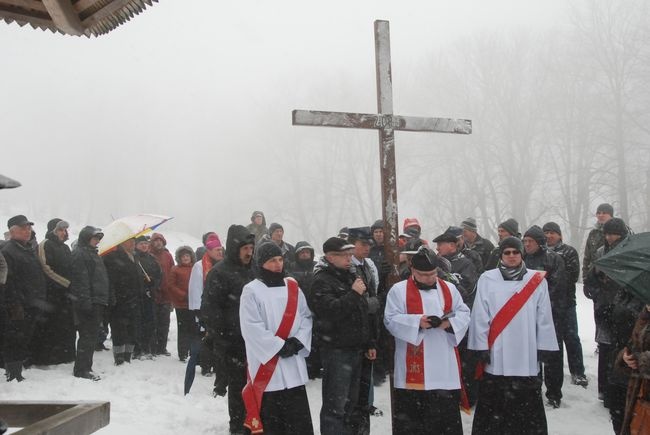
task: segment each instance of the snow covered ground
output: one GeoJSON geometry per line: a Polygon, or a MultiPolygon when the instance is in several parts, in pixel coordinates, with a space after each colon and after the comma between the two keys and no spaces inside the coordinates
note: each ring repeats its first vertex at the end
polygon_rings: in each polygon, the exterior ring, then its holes
{"type": "MultiPolygon", "coordinates": [[[[194,434],[228,434],[227,400],[223,398],[213,398],[211,394],[213,378],[203,377],[198,372],[190,394],[183,397],[183,385],[185,365],[178,360],[176,352],[176,330],[175,319],[173,315],[168,348],[172,357],[158,357],[154,360],[135,361],[118,367],[114,366],[111,352],[95,352],[94,370],[102,375],[102,380],[97,383],[72,377],[72,363],[50,367],[32,368],[25,371],[26,381],[0,384],[0,400],[107,400],[111,402],[111,424],[97,433],[106,435],[111,434],[117,435],[150,433],[163,434],[183,433],[194,434]]],[[[579,293],[579,317],[586,369],[591,382],[587,389],[571,385],[567,368],[563,390],[564,398],[560,409],[546,409],[550,434],[611,434],[612,430],[607,411],[597,399],[596,384],[596,360],[594,356],[593,325],[590,302],[579,293]]],[[[372,434],[390,434],[389,399],[389,389],[387,384],[375,390],[376,406],[385,411],[385,417],[371,417],[372,434]]],[[[316,380],[307,385],[314,427],[317,432],[320,403],[320,381],[316,380]]],[[[463,414],[465,433],[471,433],[471,417],[463,414]]]]}
{"type": "MultiPolygon", "coordinates": [[[[98,433],[105,435],[113,434],[117,435],[151,433],[164,434],[186,433],[191,434],[228,434],[227,398],[212,398],[212,378],[201,376],[199,369],[190,395],[183,396],[185,365],[178,360],[176,349],[176,321],[173,313],[168,347],[172,357],[158,357],[154,360],[135,361],[118,367],[114,366],[111,352],[95,352],[93,369],[103,377],[99,383],[72,377],[72,363],[49,367],[35,367],[23,372],[27,380],[21,383],[0,383],[0,400],[54,400],[69,401],[90,400],[111,401],[111,423],[98,433]]],[[[566,366],[562,406],[558,409],[546,409],[550,434],[586,434],[595,435],[612,433],[608,412],[597,399],[596,381],[597,363],[595,356],[594,331],[591,303],[578,288],[578,315],[586,369],[591,385],[586,389],[572,385],[566,366]]],[[[391,434],[389,411],[389,386],[385,385],[375,389],[375,405],[386,413],[384,417],[371,417],[371,432],[378,435],[391,434]]],[[[307,387],[315,431],[319,430],[320,380],[311,382],[307,387]]],[[[184,244],[197,246],[200,240],[180,233],[170,233],[161,228],[169,242],[168,248],[173,253],[177,246],[184,244]]],[[[471,433],[471,416],[463,415],[465,433],[471,433]]],[[[41,241],[43,232],[37,224],[36,229],[41,241]]]]}

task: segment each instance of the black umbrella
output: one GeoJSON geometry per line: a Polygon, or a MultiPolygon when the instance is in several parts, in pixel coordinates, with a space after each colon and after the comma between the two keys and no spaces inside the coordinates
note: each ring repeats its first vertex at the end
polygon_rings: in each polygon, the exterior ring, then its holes
{"type": "Polygon", "coordinates": [[[646,232],[630,236],[621,242],[609,252],[594,262],[598,269],[605,273],[608,277],[624,287],[639,298],[646,304],[650,304],[650,232],[646,232]]]}
{"type": "Polygon", "coordinates": [[[8,177],[1,175],[0,176],[0,189],[11,188],[15,188],[21,186],[21,183],[8,177]]]}

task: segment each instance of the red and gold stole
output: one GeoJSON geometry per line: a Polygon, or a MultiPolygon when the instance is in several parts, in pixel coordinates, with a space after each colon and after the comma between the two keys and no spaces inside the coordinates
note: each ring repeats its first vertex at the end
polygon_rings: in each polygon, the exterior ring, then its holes
{"type": "MultiPolygon", "coordinates": [[[[424,356],[424,339],[417,347],[407,342],[406,357],[406,389],[424,390],[424,369],[425,365],[424,356]]],[[[420,292],[412,276],[407,280],[406,301],[407,314],[423,314],[423,307],[420,292]]],[[[459,353],[457,347],[454,347],[459,373],[459,377],[461,388],[461,407],[465,412],[469,413],[470,407],[462,376],[461,362],[459,353]]],[[[446,314],[452,311],[452,296],[449,288],[444,280],[437,279],[437,287],[442,291],[444,303],[443,313],[446,314]]]]}

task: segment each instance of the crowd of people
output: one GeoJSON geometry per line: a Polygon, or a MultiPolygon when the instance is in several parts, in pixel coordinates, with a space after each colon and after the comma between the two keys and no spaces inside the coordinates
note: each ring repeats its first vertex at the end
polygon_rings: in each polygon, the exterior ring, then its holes
{"type": "MultiPolygon", "coordinates": [[[[30,220],[20,214],[9,219],[7,238],[0,247],[0,354],[8,381],[22,381],[24,367],[74,362],[73,376],[98,381],[99,377],[92,369],[94,351],[103,351],[109,332],[116,366],[138,358],[152,359],[158,355],[170,356],[167,347],[171,310],[176,310],[178,356],[193,374],[197,363],[205,376],[214,376],[214,396],[228,396],[230,433],[314,433],[305,386],[310,379],[322,378],[321,434],[369,434],[371,417],[384,414],[374,406],[374,389],[392,374],[394,391],[393,434],[462,433],[460,410],[474,408],[473,434],[548,433],[542,389],[544,383],[547,408],[562,407],[565,347],[572,385],[588,387],[576,313],[576,287],[581,271],[578,251],[563,242],[561,227],[555,222],[531,226],[521,235],[517,220],[507,219],[498,226],[498,246],[478,234],[477,220],[470,218],[448,228],[430,242],[422,238],[420,221],[412,217],[404,220],[399,239],[399,268],[387,263],[384,254],[384,222],[379,220],[366,227],[343,228],[323,243],[321,257],[307,240],[293,246],[285,241],[283,225],[272,223],[267,227],[264,212],[254,211],[249,226],[230,225],[224,247],[216,232],[205,233],[200,247],[180,246],[172,256],[161,233],[131,238],[99,256],[97,247],[103,236],[102,230],[89,225],[81,229],[72,249],[67,245],[69,224],[61,219],[49,220],[44,240],[38,244],[30,220]]],[[[598,396],[609,409],[615,433],[635,419],[625,418],[630,376],[650,373],[650,341],[645,339],[649,305],[621,287],[592,263],[630,235],[630,230],[609,204],[601,204],[596,211],[597,224],[587,238],[582,264],[584,295],[593,300],[598,348],[598,396]]],[[[650,389],[637,388],[637,394],[650,394],[650,389]]]]}

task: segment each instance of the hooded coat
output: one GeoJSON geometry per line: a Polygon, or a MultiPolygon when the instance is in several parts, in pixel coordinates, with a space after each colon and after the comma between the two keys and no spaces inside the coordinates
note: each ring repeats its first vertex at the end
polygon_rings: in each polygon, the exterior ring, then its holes
{"type": "Polygon", "coordinates": [[[90,311],[93,304],[107,306],[109,302],[109,285],[108,274],[102,259],[98,254],[98,250],[89,244],[95,229],[92,227],[88,226],[83,228],[79,234],[78,242],[71,255],[70,278],[70,284],[69,291],[74,307],[82,311],[90,311]]]}
{"type": "Polygon", "coordinates": [[[251,216],[251,222],[246,228],[250,233],[254,234],[255,238],[255,243],[257,243],[264,235],[268,234],[268,229],[266,225],[266,221],[264,213],[260,211],[254,211],[251,216]],[[255,216],[259,214],[262,216],[262,224],[257,226],[254,222],[255,216]]]}
{"type": "Polygon", "coordinates": [[[254,235],[241,225],[233,225],[228,229],[225,257],[211,269],[206,278],[201,307],[201,316],[205,323],[209,332],[214,338],[216,347],[222,352],[235,351],[239,354],[243,355],[245,351],[244,343],[241,333],[239,315],[240,298],[244,286],[255,278],[250,264],[243,264],[239,256],[240,248],[248,244],[254,244],[254,235]]]}
{"type": "Polygon", "coordinates": [[[300,287],[305,294],[306,297],[309,297],[309,292],[313,279],[315,262],[313,257],[315,256],[313,247],[307,241],[301,241],[296,244],[296,250],[294,258],[294,266],[290,273],[290,275],[296,279],[300,287]],[[300,260],[298,255],[299,251],[307,249],[310,253],[310,259],[306,260],[300,260]]]}
{"type": "Polygon", "coordinates": [[[192,268],[196,260],[195,254],[192,248],[188,246],[180,246],[175,253],[176,265],[172,267],[170,275],[169,288],[169,294],[171,303],[174,308],[184,309],[188,309],[188,289],[192,268]],[[189,265],[182,265],[180,257],[183,253],[187,253],[191,256],[191,261],[189,265]]]}

